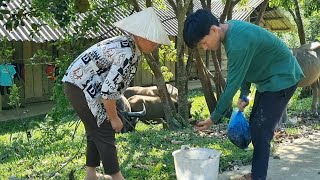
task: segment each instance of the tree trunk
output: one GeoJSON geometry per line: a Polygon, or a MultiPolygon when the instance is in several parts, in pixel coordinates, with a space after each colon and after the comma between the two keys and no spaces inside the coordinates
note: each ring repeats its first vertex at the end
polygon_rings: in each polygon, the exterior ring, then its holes
{"type": "Polygon", "coordinates": [[[192,50],[188,48],[188,56],[186,68],[187,77],[190,77],[191,72],[192,68],[193,60],[193,51],[192,50]]]}
{"type": "MultiPolygon", "coordinates": [[[[300,9],[299,4],[297,0],[293,0],[294,5],[295,9],[295,16],[293,15],[295,21],[297,25],[298,32],[300,43],[300,45],[302,45],[306,44],[306,40],[305,35],[304,28],[300,12],[300,9]]],[[[302,90],[302,94],[308,93],[308,89],[311,89],[307,87],[303,87],[302,90]]],[[[289,13],[294,14],[292,11],[289,13]]]]}
{"type": "Polygon", "coordinates": [[[205,98],[209,111],[209,112],[213,112],[217,102],[216,103],[216,99],[213,93],[212,87],[210,79],[207,74],[205,69],[204,64],[200,56],[199,51],[197,48],[194,51],[195,56],[196,60],[196,65],[201,84],[202,84],[202,88],[205,98]]]}
{"type": "MultiPolygon", "coordinates": [[[[215,88],[217,95],[216,94],[218,100],[219,99],[226,85],[226,82],[222,74],[221,67],[221,63],[220,63],[221,61],[218,62],[216,55],[216,53],[215,51],[211,51],[211,53],[214,65],[215,71],[215,76],[214,74],[215,79],[214,80],[216,86],[216,90],[215,88]]],[[[222,50],[218,51],[218,52],[222,52],[220,51],[222,50]]],[[[221,55],[220,56],[221,58],[221,55]]]]}
{"type": "Polygon", "coordinates": [[[138,0],[132,0],[131,3],[134,8],[135,11],[138,12],[141,10],[137,1],[138,0]]]}
{"type": "Polygon", "coordinates": [[[225,20],[228,14],[231,4],[231,0],[227,0],[224,8],[223,12],[220,17],[220,23],[224,23],[225,20]]]}
{"type": "MultiPolygon", "coordinates": [[[[188,79],[187,74],[187,68],[190,68],[191,64],[190,61],[186,67],[184,60],[184,53],[183,28],[186,12],[190,4],[191,0],[184,0],[184,4],[181,0],[172,1],[174,0],[168,0],[168,2],[175,12],[177,18],[178,24],[178,32],[176,45],[177,49],[177,58],[176,69],[178,69],[176,76],[176,85],[179,91],[178,100],[178,111],[180,116],[174,111],[174,107],[169,97],[168,91],[164,91],[166,90],[165,82],[163,76],[161,72],[159,60],[151,55],[145,55],[149,65],[155,76],[161,100],[162,100],[166,119],[168,124],[168,128],[173,130],[181,127],[186,124],[189,117],[189,113],[187,97],[187,83],[188,79]]],[[[146,6],[148,7],[152,6],[152,0],[146,0],[146,6]]]]}
{"type": "MultiPolygon", "coordinates": [[[[183,28],[186,12],[190,4],[191,0],[184,0],[184,4],[181,0],[177,0],[176,3],[172,0],[168,0],[168,2],[173,8],[177,18],[178,24],[178,32],[176,45],[177,49],[177,63],[176,69],[178,69],[176,76],[176,85],[179,91],[178,100],[178,110],[179,114],[176,114],[175,108],[172,103],[171,99],[168,92],[166,88],[165,82],[160,68],[160,64],[159,59],[151,55],[145,55],[149,65],[154,74],[159,91],[159,95],[162,101],[163,106],[165,115],[169,129],[174,130],[183,127],[188,122],[189,114],[188,104],[187,97],[187,83],[188,79],[187,74],[187,68],[190,68],[191,62],[186,66],[184,62],[184,53],[183,28]]],[[[146,0],[146,6],[148,7],[152,6],[152,0],[146,0]]]]}
{"type": "MultiPolygon", "coordinates": [[[[217,98],[218,100],[223,91],[226,83],[222,75],[221,70],[221,64],[222,60],[221,55],[221,47],[216,51],[211,51],[213,61],[215,69],[214,82],[216,89],[216,96],[214,95],[212,91],[212,87],[210,88],[211,90],[206,90],[204,91],[204,95],[206,98],[207,103],[211,104],[207,104],[209,108],[210,112],[212,112],[216,106],[217,101],[216,100],[217,98]]],[[[232,10],[233,8],[239,1],[234,2],[231,0],[227,0],[226,3],[224,10],[221,16],[220,17],[220,24],[221,22],[222,24],[229,13],[229,17],[232,17],[229,12],[232,14],[232,10]]],[[[208,73],[201,73],[200,71],[199,76],[205,75],[205,77],[199,77],[201,82],[204,90],[205,89],[209,87],[207,86],[212,84],[211,83],[209,76],[208,78],[208,73]],[[206,82],[202,82],[203,81],[208,81],[206,82]]],[[[202,7],[207,9],[211,9],[211,1],[209,1],[201,0],[202,7]]],[[[200,65],[197,59],[197,66],[199,69],[200,65]]]]}
{"type": "MultiPolygon", "coordinates": [[[[209,76],[209,72],[206,71],[211,71],[207,68],[206,68],[200,56],[199,49],[194,50],[194,51],[196,59],[196,62],[199,79],[200,79],[203,91],[207,104],[208,108],[210,112],[213,112],[217,102],[216,97],[213,92],[213,90],[210,77],[209,76]]],[[[200,0],[201,2],[202,8],[207,9],[211,11],[211,0],[200,0]]],[[[209,65],[209,61],[210,51],[206,51],[206,64],[209,65]]],[[[219,86],[215,80],[214,82],[216,87],[219,86]]],[[[215,58],[213,61],[217,61],[215,58]]]]}
{"type": "Polygon", "coordinates": [[[160,67],[161,67],[158,59],[155,59],[152,55],[148,54],[147,56],[145,53],[145,56],[150,67],[153,72],[156,79],[157,86],[159,90],[159,95],[161,99],[164,113],[167,124],[168,129],[173,130],[179,129],[182,125],[175,119],[175,108],[169,94],[165,84],[164,78],[161,71],[160,67]]]}
{"type": "Polygon", "coordinates": [[[174,1],[175,0],[168,0],[168,2],[174,11],[175,13],[176,16],[177,14],[177,6],[174,1]]]}
{"type": "MultiPolygon", "coordinates": [[[[221,72],[222,55],[221,51],[222,53],[221,45],[218,50],[214,52],[215,51],[210,52],[212,53],[212,59],[214,63],[215,67],[215,82],[217,97],[216,99],[219,99],[224,90],[226,83],[221,72]]],[[[227,16],[229,20],[230,19],[231,19],[234,6],[241,0],[227,0],[223,12],[220,17],[220,23],[224,23],[224,22],[227,16]]]]}
{"type": "Polygon", "coordinates": [[[232,15],[234,6],[240,1],[238,0],[236,1],[231,1],[230,7],[229,8],[227,12],[228,12],[227,17],[228,20],[232,19],[232,15]]]}
{"type": "Polygon", "coordinates": [[[297,0],[293,0],[294,6],[295,6],[296,22],[298,29],[298,31],[300,42],[301,45],[306,44],[306,40],[305,35],[304,28],[300,12],[300,9],[299,4],[297,0]]]}
{"type": "MultiPolygon", "coordinates": [[[[157,89],[158,87],[159,92],[159,96],[161,100],[164,113],[167,125],[166,126],[167,128],[171,130],[175,130],[180,129],[182,125],[177,121],[175,117],[176,115],[176,109],[171,99],[167,89],[165,81],[163,75],[161,71],[161,65],[159,61],[159,50],[157,50],[157,51],[153,53],[153,56],[149,54],[147,55],[145,54],[148,64],[152,71],[156,79],[157,89]]],[[[152,1],[150,0],[146,0],[146,7],[151,7],[152,5],[152,1]]],[[[136,9],[135,5],[138,5],[137,1],[135,0],[132,3],[136,9]]]]}
{"type": "Polygon", "coordinates": [[[200,0],[202,7],[203,8],[211,11],[211,0],[200,0]]]}
{"type": "Polygon", "coordinates": [[[184,51],[183,30],[183,24],[185,16],[185,14],[181,12],[178,11],[177,17],[178,19],[178,26],[177,47],[177,66],[176,68],[178,69],[176,79],[176,83],[178,90],[179,88],[178,101],[178,105],[179,103],[178,110],[179,114],[181,115],[183,119],[188,119],[189,115],[187,97],[187,90],[186,86],[188,79],[186,71],[186,65],[184,61],[184,51]]]}
{"type": "Polygon", "coordinates": [[[261,7],[257,18],[254,23],[257,25],[259,25],[260,22],[263,16],[268,5],[269,0],[264,0],[264,1],[261,5],[261,7]]]}
{"type": "Polygon", "coordinates": [[[146,7],[151,7],[152,5],[152,1],[150,0],[146,0],[146,7]]]}

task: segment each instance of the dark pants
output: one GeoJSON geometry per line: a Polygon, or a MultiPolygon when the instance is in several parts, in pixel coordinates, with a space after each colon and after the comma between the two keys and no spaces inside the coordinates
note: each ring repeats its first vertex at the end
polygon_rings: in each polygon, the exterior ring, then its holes
{"type": "Polygon", "coordinates": [[[119,166],[117,155],[117,152],[115,144],[115,133],[109,121],[105,120],[98,128],[97,123],[95,118],[88,107],[87,102],[83,93],[81,89],[69,83],[64,83],[64,91],[71,104],[83,123],[85,127],[87,138],[86,166],[91,167],[95,167],[100,166],[100,160],[102,161],[105,173],[108,174],[114,174],[120,171],[119,166]]]}
{"type": "Polygon", "coordinates": [[[256,91],[254,103],[252,111],[250,117],[250,125],[251,131],[252,141],[254,148],[252,163],[252,178],[255,180],[265,180],[267,175],[268,166],[270,151],[270,143],[273,138],[276,125],[279,121],[284,110],[297,87],[297,84],[291,87],[280,91],[274,92],[266,92],[260,93],[256,91]]]}

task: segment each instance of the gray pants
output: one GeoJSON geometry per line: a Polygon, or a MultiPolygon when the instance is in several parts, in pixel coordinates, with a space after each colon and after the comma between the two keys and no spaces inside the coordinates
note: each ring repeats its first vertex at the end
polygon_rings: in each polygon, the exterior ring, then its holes
{"type": "Polygon", "coordinates": [[[97,126],[97,122],[95,118],[91,112],[87,104],[83,91],[78,87],[72,84],[68,83],[64,83],[64,91],[71,104],[83,123],[86,131],[87,139],[86,164],[86,166],[91,167],[95,167],[100,166],[100,161],[102,161],[105,173],[108,174],[114,174],[120,171],[119,166],[117,155],[117,152],[115,144],[115,132],[112,127],[109,121],[105,120],[100,127],[97,126]]]}

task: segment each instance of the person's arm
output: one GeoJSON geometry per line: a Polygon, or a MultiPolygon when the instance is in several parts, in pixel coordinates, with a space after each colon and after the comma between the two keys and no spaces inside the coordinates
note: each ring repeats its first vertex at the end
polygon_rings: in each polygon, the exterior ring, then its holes
{"type": "Polygon", "coordinates": [[[109,119],[114,119],[118,118],[117,112],[116,103],[117,100],[112,100],[102,99],[103,104],[107,112],[109,119]]]}
{"type": "Polygon", "coordinates": [[[116,131],[114,132],[120,132],[123,127],[123,123],[122,121],[119,117],[117,113],[116,102],[118,100],[112,100],[102,99],[103,104],[105,109],[106,109],[107,114],[113,129],[116,131]]]}
{"type": "Polygon", "coordinates": [[[253,57],[254,52],[250,51],[250,49],[245,49],[234,50],[229,54],[228,58],[228,67],[227,84],[224,92],[220,98],[216,107],[215,111],[211,113],[211,117],[210,115],[211,120],[215,122],[221,119],[221,118],[226,112],[229,106],[232,102],[233,98],[235,94],[242,84],[244,80],[253,57]]]}
{"type": "Polygon", "coordinates": [[[208,128],[214,123],[215,123],[223,117],[232,101],[235,94],[240,87],[245,77],[252,60],[253,56],[253,52],[248,49],[239,49],[237,50],[233,50],[229,53],[228,58],[228,67],[227,84],[225,90],[221,96],[218,102],[214,112],[211,113],[210,118],[204,121],[197,124],[197,129],[199,130],[203,130],[208,128]]]}
{"type": "Polygon", "coordinates": [[[247,98],[250,93],[251,93],[250,89],[251,85],[251,83],[245,80],[244,81],[241,86],[240,91],[240,95],[238,101],[238,107],[240,111],[244,111],[245,107],[249,104],[249,99],[247,98]]]}
{"type": "Polygon", "coordinates": [[[251,83],[245,80],[244,80],[241,86],[240,91],[240,97],[238,98],[241,98],[243,96],[248,96],[251,92],[250,91],[251,83]]]}
{"type": "Polygon", "coordinates": [[[101,94],[104,107],[106,109],[108,117],[112,125],[113,129],[117,132],[121,130],[123,126],[122,122],[117,113],[116,101],[119,99],[126,86],[125,84],[124,73],[129,71],[130,70],[130,66],[129,62],[131,55],[132,57],[132,52],[128,50],[129,51],[122,51],[117,54],[113,57],[111,58],[114,58],[113,64],[112,64],[109,72],[102,86],[101,94]]]}

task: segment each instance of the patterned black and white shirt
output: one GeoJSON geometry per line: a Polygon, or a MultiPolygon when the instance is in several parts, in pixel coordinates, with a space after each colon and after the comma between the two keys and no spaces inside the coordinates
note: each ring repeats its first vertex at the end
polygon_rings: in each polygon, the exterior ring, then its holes
{"type": "Polygon", "coordinates": [[[120,36],[104,40],[92,46],[77,57],[69,67],[65,75],[62,80],[64,82],[68,82],[77,86],[83,90],[89,107],[92,113],[97,118],[97,125],[100,126],[107,117],[101,98],[110,100],[115,99],[119,99],[121,95],[129,85],[136,72],[138,64],[138,58],[141,54],[132,37],[128,36],[120,36]]]}

